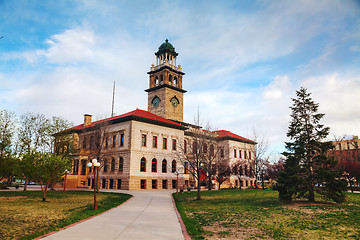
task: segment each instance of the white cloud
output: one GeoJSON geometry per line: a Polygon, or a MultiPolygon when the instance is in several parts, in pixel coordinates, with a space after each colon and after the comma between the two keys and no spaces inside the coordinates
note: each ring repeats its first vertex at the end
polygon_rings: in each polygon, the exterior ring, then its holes
{"type": "Polygon", "coordinates": [[[41,52],[48,60],[51,63],[68,63],[66,62],[75,63],[80,61],[84,61],[93,57],[93,53],[92,48],[95,43],[95,37],[93,32],[89,30],[81,28],[76,28],[67,30],[60,34],[53,35],[51,38],[46,40],[46,43],[50,45],[49,48],[41,52]]]}
{"type": "Polygon", "coordinates": [[[359,135],[360,123],[360,105],[358,104],[360,101],[360,75],[345,75],[334,72],[334,73],[321,76],[307,78],[302,83],[312,94],[314,101],[319,103],[319,112],[325,113],[324,122],[331,128],[331,132],[336,136],[349,135],[359,135]]]}
{"type": "Polygon", "coordinates": [[[263,97],[265,100],[278,99],[282,98],[285,94],[284,95],[285,91],[287,93],[292,89],[290,85],[289,77],[287,76],[276,76],[273,82],[272,82],[265,88],[263,93],[263,97]]]}

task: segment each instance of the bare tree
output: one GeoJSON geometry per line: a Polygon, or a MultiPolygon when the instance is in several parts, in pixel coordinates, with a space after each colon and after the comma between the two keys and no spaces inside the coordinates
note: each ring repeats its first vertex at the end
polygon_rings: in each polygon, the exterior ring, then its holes
{"type": "Polygon", "coordinates": [[[19,143],[20,147],[20,152],[26,152],[37,151],[46,152],[49,143],[48,142],[50,122],[43,114],[29,112],[20,116],[20,126],[18,134],[19,143]]]}
{"type": "Polygon", "coordinates": [[[231,169],[227,160],[226,159],[217,163],[214,167],[214,173],[217,181],[219,185],[218,186],[218,190],[220,190],[220,187],[222,183],[229,179],[229,178],[231,174],[231,169]]]}
{"type": "Polygon", "coordinates": [[[15,114],[9,111],[5,110],[0,110],[0,180],[11,175],[12,169],[13,157],[14,157],[11,149],[13,144],[13,136],[15,132],[16,127],[15,126],[16,121],[15,118],[15,114]]]}
{"type": "Polygon", "coordinates": [[[255,177],[255,187],[258,188],[258,181],[257,183],[258,176],[261,176],[262,180],[262,187],[264,190],[264,180],[263,182],[264,173],[266,166],[266,162],[267,162],[269,158],[269,157],[265,155],[268,149],[268,142],[263,138],[265,137],[260,137],[256,132],[254,129],[253,134],[253,139],[256,144],[255,143],[254,154],[254,161],[248,160],[250,166],[253,166],[249,169],[251,169],[252,173],[255,177]]]}

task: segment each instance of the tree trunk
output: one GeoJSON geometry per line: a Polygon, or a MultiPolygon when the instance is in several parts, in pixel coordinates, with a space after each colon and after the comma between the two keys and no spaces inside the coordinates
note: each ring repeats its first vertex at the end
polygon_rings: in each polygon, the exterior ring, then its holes
{"type": "Polygon", "coordinates": [[[264,190],[264,182],[263,173],[261,174],[262,182],[262,190],[264,190]]]}
{"type": "Polygon", "coordinates": [[[201,200],[201,193],[200,192],[201,188],[200,184],[200,180],[198,180],[197,185],[197,200],[201,200]]]}
{"type": "Polygon", "coordinates": [[[309,188],[309,199],[308,197],[309,202],[315,202],[315,200],[314,189],[313,184],[308,184],[310,185],[309,188]]]}
{"type": "Polygon", "coordinates": [[[28,178],[25,179],[24,191],[27,191],[28,178]]]}
{"type": "Polygon", "coordinates": [[[212,190],[212,181],[211,180],[212,176],[210,173],[209,175],[208,182],[209,180],[208,185],[208,191],[212,190]]]}

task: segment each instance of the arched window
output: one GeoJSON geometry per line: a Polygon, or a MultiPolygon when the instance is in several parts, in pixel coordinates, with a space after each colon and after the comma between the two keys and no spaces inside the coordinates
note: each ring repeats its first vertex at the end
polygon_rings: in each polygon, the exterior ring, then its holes
{"type": "Polygon", "coordinates": [[[109,137],[106,137],[105,144],[105,148],[108,148],[109,144],[109,137]]]}
{"type": "Polygon", "coordinates": [[[161,73],[160,78],[160,83],[162,86],[163,82],[163,75],[161,73]]]}
{"type": "Polygon", "coordinates": [[[162,162],[162,173],[166,173],[167,171],[167,161],[165,158],[162,162]]]}
{"type": "Polygon", "coordinates": [[[169,75],[169,84],[172,85],[172,75],[169,75]]]}
{"type": "Polygon", "coordinates": [[[206,154],[207,152],[207,144],[205,143],[203,143],[203,153],[206,154]]]}
{"type": "Polygon", "coordinates": [[[154,157],[154,159],[152,159],[152,164],[151,171],[153,172],[157,172],[157,161],[154,157]]]}
{"type": "Polygon", "coordinates": [[[214,145],[210,145],[210,152],[211,156],[214,156],[214,145]]]}
{"type": "Polygon", "coordinates": [[[197,150],[197,143],[195,142],[193,142],[193,154],[196,154],[197,150]]]}
{"type": "Polygon", "coordinates": [[[115,170],[115,158],[112,158],[111,163],[111,172],[114,172],[115,170]]]}
{"type": "Polygon", "coordinates": [[[104,167],[103,172],[107,172],[108,168],[108,167],[107,163],[108,165],[107,160],[104,160],[104,165],[103,163],[104,167]]]}
{"type": "Polygon", "coordinates": [[[172,173],[175,173],[176,169],[176,162],[174,159],[172,162],[172,173]]]}
{"type": "Polygon", "coordinates": [[[124,158],[120,157],[119,162],[119,172],[123,172],[123,166],[124,162],[123,164],[123,159],[124,158]]]}
{"type": "Polygon", "coordinates": [[[140,169],[141,172],[146,172],[146,160],[143,156],[143,158],[141,158],[140,169]]]}
{"type": "Polygon", "coordinates": [[[94,136],[91,136],[90,139],[90,149],[95,149],[95,147],[94,136]]]}
{"type": "Polygon", "coordinates": [[[159,81],[157,75],[155,78],[155,86],[159,85],[159,81]]]}
{"type": "Polygon", "coordinates": [[[87,139],[88,138],[84,137],[83,142],[83,148],[86,149],[87,145],[87,139]]]}
{"type": "Polygon", "coordinates": [[[173,82],[174,86],[177,86],[177,77],[174,77],[174,81],[173,82]]]}

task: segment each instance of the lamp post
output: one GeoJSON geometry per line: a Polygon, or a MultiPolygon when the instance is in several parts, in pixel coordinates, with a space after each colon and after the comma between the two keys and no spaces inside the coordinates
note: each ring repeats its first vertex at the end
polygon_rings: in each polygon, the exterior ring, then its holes
{"type": "Polygon", "coordinates": [[[67,190],[66,189],[66,185],[67,175],[70,174],[70,171],[66,171],[65,174],[64,182],[63,191],[67,190]]]}
{"type": "Polygon", "coordinates": [[[97,184],[96,179],[96,171],[100,166],[100,162],[97,161],[97,159],[93,159],[91,163],[90,161],[87,165],[90,169],[93,165],[94,173],[94,207],[95,211],[97,209],[96,194],[96,188],[97,184]]]}
{"type": "Polygon", "coordinates": [[[175,172],[176,177],[177,175],[176,189],[176,194],[178,194],[178,180],[179,172],[177,169],[175,172]]]}
{"type": "Polygon", "coordinates": [[[178,170],[177,170],[174,172],[177,177],[176,186],[176,194],[178,194],[178,185],[179,185],[178,181],[178,177],[180,173],[180,171],[178,171],[183,169],[181,168],[178,170]]]}

